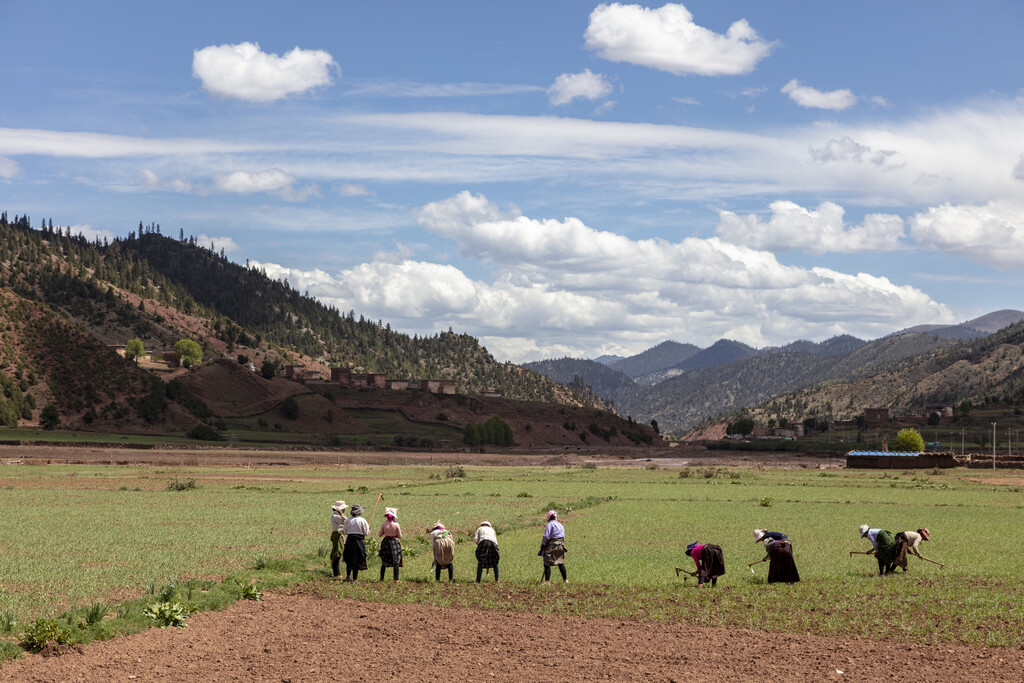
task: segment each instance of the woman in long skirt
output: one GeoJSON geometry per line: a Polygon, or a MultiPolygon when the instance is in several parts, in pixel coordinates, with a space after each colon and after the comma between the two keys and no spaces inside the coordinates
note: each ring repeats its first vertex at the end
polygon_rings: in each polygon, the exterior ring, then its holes
{"type": "Polygon", "coordinates": [[[384,580],[386,568],[393,567],[393,577],[395,582],[399,582],[399,569],[403,564],[401,540],[402,536],[400,527],[397,521],[397,508],[387,507],[385,511],[385,520],[382,524],[378,534],[382,539],[379,551],[379,556],[381,560],[380,581],[384,580]]]}
{"type": "Polygon", "coordinates": [[[713,544],[700,544],[698,540],[686,546],[686,554],[694,560],[697,571],[691,572],[676,566],[676,575],[683,571],[690,575],[698,577],[698,588],[709,582],[714,587],[717,583],[717,578],[725,574],[724,554],[720,546],[713,544]]]}
{"type": "Polygon", "coordinates": [[[867,538],[872,544],[872,550],[868,552],[873,553],[876,557],[878,564],[880,576],[895,573],[897,552],[896,543],[892,533],[884,529],[870,528],[867,524],[859,526],[859,531],[862,538],[867,538]]]}
{"type": "Polygon", "coordinates": [[[482,521],[479,526],[474,536],[474,540],[477,544],[476,555],[478,562],[476,581],[480,583],[485,569],[493,569],[495,582],[498,582],[500,556],[497,541],[496,532],[488,521],[482,521]]]}
{"type": "Polygon", "coordinates": [[[360,504],[352,504],[350,516],[346,523],[345,530],[347,535],[344,548],[343,556],[346,566],[346,581],[356,581],[358,577],[358,571],[367,569],[366,559],[367,555],[364,539],[370,532],[369,524],[362,516],[364,509],[360,504]]]}
{"type": "Polygon", "coordinates": [[[801,581],[795,564],[791,542],[786,535],[780,532],[773,532],[766,530],[754,530],[755,542],[761,541],[764,545],[766,550],[766,555],[762,560],[752,563],[748,566],[762,562],[769,561],[768,583],[793,583],[801,581]]]}

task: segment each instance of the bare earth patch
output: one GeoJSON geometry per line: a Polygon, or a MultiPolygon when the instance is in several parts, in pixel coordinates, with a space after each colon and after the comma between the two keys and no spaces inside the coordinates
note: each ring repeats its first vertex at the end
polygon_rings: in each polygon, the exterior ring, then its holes
{"type": "Polygon", "coordinates": [[[297,593],[266,595],[263,602],[240,602],[222,612],[201,613],[190,618],[186,629],[153,629],[137,635],[89,645],[56,658],[31,655],[0,665],[0,681],[87,681],[96,680],[179,681],[206,680],[285,681],[453,680],[474,681],[547,679],[569,681],[598,680],[706,681],[737,680],[884,680],[906,678],[915,682],[951,680],[1022,681],[1024,651],[958,646],[928,646],[727,629],[589,619],[413,605],[376,604],[297,593]]]}

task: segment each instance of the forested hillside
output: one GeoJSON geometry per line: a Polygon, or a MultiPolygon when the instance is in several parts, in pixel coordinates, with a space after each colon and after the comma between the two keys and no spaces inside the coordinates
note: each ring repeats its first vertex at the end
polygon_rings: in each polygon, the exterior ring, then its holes
{"type": "Polygon", "coordinates": [[[412,337],[390,329],[389,325],[330,308],[257,270],[233,263],[180,232],[177,240],[162,235],[158,225],[140,226],[124,239],[90,241],[48,221],[33,229],[27,215],[8,219],[6,212],[0,214],[0,292],[3,296],[4,365],[0,373],[12,381],[17,392],[7,389],[5,401],[17,403],[7,413],[30,414],[25,402],[42,397],[57,404],[63,413],[84,414],[99,404],[115,403],[108,413],[125,413],[125,401],[139,401],[149,392],[149,376],[113,352],[109,345],[122,345],[137,336],[148,350],[170,350],[177,339],[190,338],[199,342],[208,358],[223,352],[247,355],[250,359],[348,366],[397,378],[439,378],[456,380],[458,391],[467,393],[493,389],[510,398],[581,404],[601,401],[581,387],[582,394],[513,364],[497,362],[473,337],[450,330],[429,336],[412,337]]]}

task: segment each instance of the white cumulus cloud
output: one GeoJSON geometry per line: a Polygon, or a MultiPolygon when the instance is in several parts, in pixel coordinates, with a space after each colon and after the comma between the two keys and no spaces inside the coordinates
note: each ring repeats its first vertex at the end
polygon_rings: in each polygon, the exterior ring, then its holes
{"type": "Polygon", "coordinates": [[[915,241],[922,246],[951,253],[963,255],[977,262],[1003,270],[1024,268],[1024,204],[1018,201],[993,201],[983,205],[955,205],[947,203],[918,213],[910,219],[910,232],[915,241]]]}
{"type": "Polygon", "coordinates": [[[606,77],[601,74],[592,73],[588,68],[584,72],[572,74],[568,73],[561,74],[548,89],[549,101],[554,105],[565,105],[576,99],[584,99],[592,101],[607,97],[613,90],[612,86],[606,77]]]}
{"type": "Polygon", "coordinates": [[[260,192],[271,192],[287,201],[300,202],[318,193],[317,185],[311,185],[301,188],[295,188],[296,178],[277,168],[259,172],[237,171],[217,174],[214,179],[216,187],[225,192],[241,194],[250,194],[260,192]]]}
{"type": "Polygon", "coordinates": [[[849,108],[857,102],[857,98],[850,90],[845,89],[823,92],[809,86],[802,85],[794,78],[781,88],[781,92],[788,95],[795,103],[806,108],[818,108],[839,111],[849,108]]]}
{"type": "Polygon", "coordinates": [[[765,41],[744,18],[734,22],[723,36],[695,23],[693,15],[683,4],[667,4],[657,9],[613,3],[600,5],[592,11],[585,34],[586,46],[607,60],[637,64],[677,74],[690,73],[709,76],[746,74],[753,70],[759,61],[768,56],[775,44],[765,41]]]}
{"type": "Polygon", "coordinates": [[[201,233],[197,238],[197,244],[202,247],[212,247],[214,251],[219,251],[222,249],[227,253],[237,252],[241,247],[230,237],[212,237],[201,233]]]}
{"type": "Polygon", "coordinates": [[[212,46],[194,51],[193,75],[201,81],[205,90],[217,96],[255,102],[269,102],[331,84],[331,73],[339,67],[330,54],[322,50],[306,50],[296,47],[283,56],[263,52],[258,43],[244,42],[239,44],[212,46]]]}
{"type": "Polygon", "coordinates": [[[824,202],[815,210],[806,209],[793,202],[780,200],[770,204],[771,218],[766,222],[756,214],[741,216],[730,211],[720,211],[720,220],[715,232],[722,239],[756,249],[774,252],[801,251],[816,256],[829,252],[849,253],[899,250],[906,247],[902,241],[906,236],[904,220],[899,216],[888,214],[868,214],[860,226],[849,226],[844,223],[844,208],[832,202],[824,202]]]}

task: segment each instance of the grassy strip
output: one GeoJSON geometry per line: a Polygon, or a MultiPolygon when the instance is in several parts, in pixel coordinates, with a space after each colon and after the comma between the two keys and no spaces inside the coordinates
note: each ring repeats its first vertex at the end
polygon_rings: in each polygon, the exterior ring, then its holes
{"type": "MultiPolygon", "coordinates": [[[[138,633],[159,624],[144,612],[156,603],[178,603],[186,616],[198,612],[222,610],[242,599],[254,599],[257,594],[268,589],[279,589],[324,576],[324,559],[313,554],[301,557],[269,560],[259,556],[250,568],[234,572],[219,581],[195,579],[161,586],[150,584],[147,595],[115,604],[99,602],[67,611],[52,620],[61,634],[64,647],[138,633]]],[[[20,657],[28,634],[35,632],[42,620],[29,624],[18,624],[7,612],[0,616],[0,661],[20,657]]]]}
{"type": "Polygon", "coordinates": [[[594,584],[549,585],[512,583],[436,583],[429,579],[341,583],[324,578],[301,585],[298,590],[324,597],[396,604],[409,603],[446,607],[547,614],[587,618],[604,618],[630,622],[685,623],[705,627],[718,627],[935,645],[942,644],[1024,648],[1024,587],[1018,581],[992,580],[978,583],[967,593],[954,577],[915,581],[908,577],[896,576],[883,579],[866,579],[859,583],[860,592],[851,594],[840,580],[790,585],[729,586],[698,590],[691,581],[672,588],[594,584]]]}

